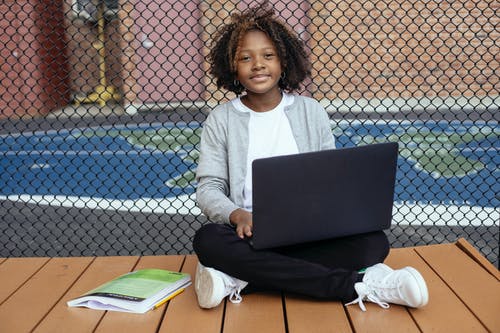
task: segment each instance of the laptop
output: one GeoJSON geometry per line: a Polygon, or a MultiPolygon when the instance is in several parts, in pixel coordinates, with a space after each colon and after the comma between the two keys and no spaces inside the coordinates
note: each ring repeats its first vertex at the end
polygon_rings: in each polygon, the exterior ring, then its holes
{"type": "Polygon", "coordinates": [[[257,159],[252,164],[253,187],[253,235],[250,242],[255,249],[264,249],[297,244],[387,229],[391,226],[393,201],[398,152],[398,143],[382,143],[362,146],[257,159]]]}

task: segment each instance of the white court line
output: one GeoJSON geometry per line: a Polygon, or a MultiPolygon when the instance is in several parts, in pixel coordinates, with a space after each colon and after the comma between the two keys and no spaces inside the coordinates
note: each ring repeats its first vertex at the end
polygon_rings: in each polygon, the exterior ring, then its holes
{"type": "Polygon", "coordinates": [[[404,203],[395,203],[393,207],[393,224],[417,226],[483,226],[500,226],[500,210],[497,208],[462,205],[448,205],[426,204],[404,203]]]}
{"type": "Polygon", "coordinates": [[[7,195],[9,196],[0,195],[0,200],[8,200],[17,202],[21,202],[46,206],[50,206],[87,209],[100,209],[104,210],[136,212],[165,214],[197,215],[201,214],[200,209],[195,205],[194,194],[190,195],[183,195],[171,198],[153,199],[155,198],[145,198],[133,200],[129,199],[125,200],[90,197],[85,197],[58,195],[35,195],[23,194],[21,195],[7,195]]]}
{"type": "MultiPolygon", "coordinates": [[[[165,214],[198,215],[202,213],[196,205],[194,194],[162,199],[146,198],[134,200],[122,200],[86,197],[55,195],[25,195],[16,195],[0,196],[0,200],[7,200],[47,206],[57,206],[130,212],[165,214]]],[[[393,210],[393,224],[417,226],[499,226],[500,213],[498,208],[483,207],[463,205],[442,205],[406,203],[394,203],[393,210]]]]}

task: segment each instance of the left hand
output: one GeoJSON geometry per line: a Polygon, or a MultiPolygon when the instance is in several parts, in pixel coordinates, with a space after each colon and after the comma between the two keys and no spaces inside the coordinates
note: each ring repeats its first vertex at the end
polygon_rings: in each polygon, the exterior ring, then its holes
{"type": "Polygon", "coordinates": [[[253,224],[252,213],[249,212],[243,209],[239,208],[234,211],[230,214],[230,220],[232,224],[236,226],[236,232],[238,236],[242,239],[246,237],[252,237],[252,232],[253,224]]]}

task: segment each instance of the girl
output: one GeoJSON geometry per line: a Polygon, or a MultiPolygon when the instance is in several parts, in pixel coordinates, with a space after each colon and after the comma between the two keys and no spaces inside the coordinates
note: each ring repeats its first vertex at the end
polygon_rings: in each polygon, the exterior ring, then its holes
{"type": "Polygon", "coordinates": [[[311,67],[303,44],[294,33],[276,18],[267,1],[258,6],[231,16],[231,22],[216,34],[213,48],[208,57],[212,73],[218,85],[240,96],[217,107],[207,117],[201,137],[201,150],[197,174],[197,202],[202,211],[213,223],[206,224],[196,232],[193,242],[194,249],[200,261],[195,278],[195,287],[200,307],[211,308],[219,305],[227,295],[232,303],[241,301],[240,291],[247,293],[259,290],[274,290],[301,294],[317,298],[357,303],[364,309],[363,300],[375,302],[385,308],[392,302],[419,308],[428,302],[427,286],[421,275],[411,266],[395,271],[382,263],[389,251],[388,239],[382,231],[268,250],[254,250],[248,241],[252,236],[252,193],[251,162],[257,158],[335,148],[326,111],[313,99],[293,94],[310,74],[311,67]]]}

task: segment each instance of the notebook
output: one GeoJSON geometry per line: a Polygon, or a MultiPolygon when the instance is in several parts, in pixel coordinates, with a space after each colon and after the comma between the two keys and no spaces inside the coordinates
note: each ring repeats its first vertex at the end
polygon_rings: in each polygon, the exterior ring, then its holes
{"type": "Polygon", "coordinates": [[[253,189],[253,235],[250,242],[255,249],[264,249],[327,239],[386,229],[391,226],[394,190],[397,165],[398,143],[381,143],[362,146],[257,159],[252,163],[253,189]]]}

